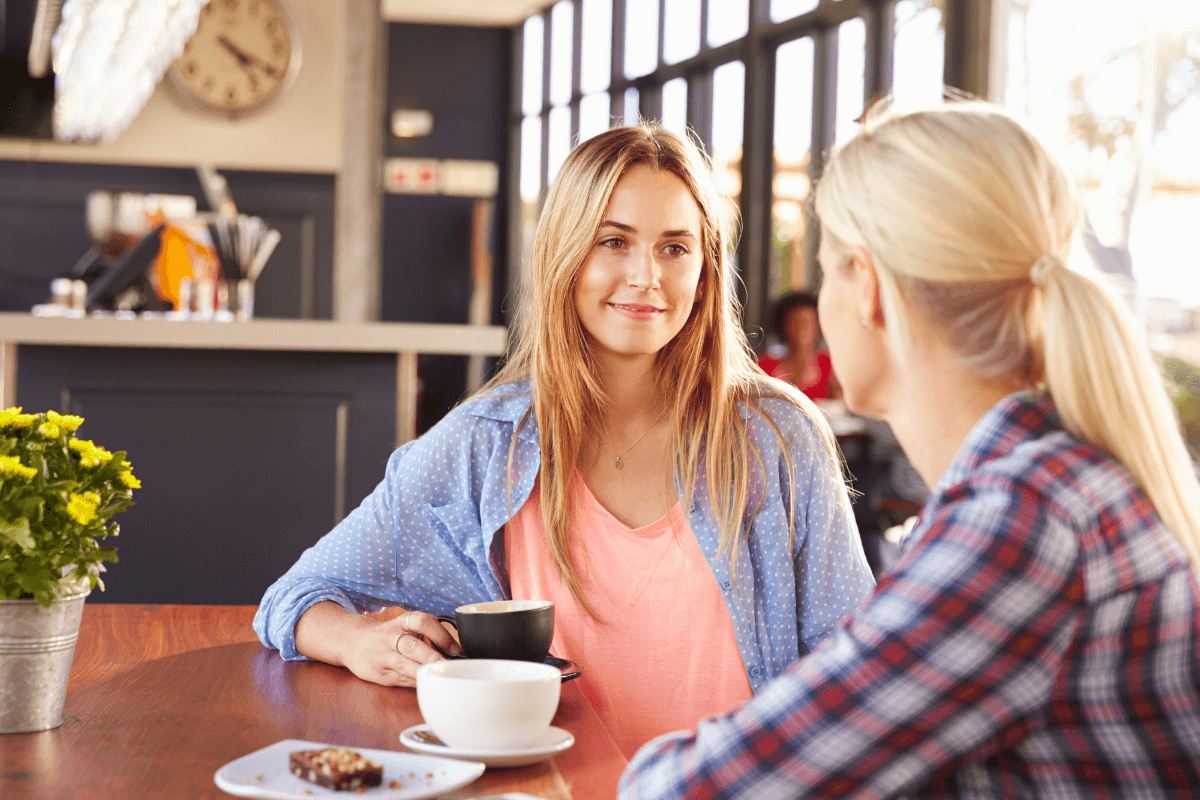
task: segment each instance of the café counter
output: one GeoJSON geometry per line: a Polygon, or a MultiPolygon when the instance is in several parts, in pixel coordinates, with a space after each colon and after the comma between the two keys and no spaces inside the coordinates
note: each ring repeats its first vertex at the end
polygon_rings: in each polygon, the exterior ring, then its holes
{"type": "Polygon", "coordinates": [[[89,602],[233,604],[256,604],[267,586],[377,485],[393,448],[417,435],[418,354],[501,355],[505,346],[505,328],[490,326],[278,320],[223,322],[152,319],[47,318],[0,312],[0,402],[34,413],[52,409],[86,418],[77,435],[113,451],[125,451],[144,487],[134,492],[135,506],[120,516],[121,538],[105,542],[118,547],[120,562],[108,566],[108,591],[94,593],[89,602]]]}

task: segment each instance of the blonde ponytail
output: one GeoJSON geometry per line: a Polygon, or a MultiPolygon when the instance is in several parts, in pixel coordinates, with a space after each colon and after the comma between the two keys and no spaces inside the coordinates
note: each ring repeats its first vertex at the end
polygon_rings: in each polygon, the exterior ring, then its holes
{"type": "Polygon", "coordinates": [[[901,115],[876,104],[859,134],[832,157],[815,194],[823,231],[844,246],[865,248],[874,257],[886,313],[898,322],[888,330],[897,338],[904,335],[900,296],[942,333],[964,369],[986,378],[1008,377],[1030,387],[1045,386],[1054,400],[1068,431],[1108,453],[1125,466],[1194,565],[1200,565],[1200,484],[1182,438],[1179,422],[1144,337],[1118,297],[1100,279],[1069,268],[1065,262],[1081,215],[1080,205],[1066,172],[1030,132],[1000,108],[983,102],[967,102],[901,115]]]}
{"type": "Polygon", "coordinates": [[[1195,566],[1200,564],[1200,483],[1180,434],[1178,418],[1164,388],[1164,379],[1153,360],[1144,337],[1112,290],[1089,276],[1066,269],[1049,272],[1039,289],[1043,296],[1043,350],[1045,381],[1068,431],[1111,454],[1128,469],[1195,566]]]}

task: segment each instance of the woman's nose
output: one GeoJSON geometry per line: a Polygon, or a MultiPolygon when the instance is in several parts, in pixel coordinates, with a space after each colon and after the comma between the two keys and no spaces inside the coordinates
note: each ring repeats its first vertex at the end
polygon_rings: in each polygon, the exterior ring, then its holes
{"type": "Polygon", "coordinates": [[[659,282],[660,272],[658,263],[651,248],[645,248],[639,250],[629,262],[629,269],[627,277],[628,284],[632,287],[644,290],[659,289],[659,282]]]}

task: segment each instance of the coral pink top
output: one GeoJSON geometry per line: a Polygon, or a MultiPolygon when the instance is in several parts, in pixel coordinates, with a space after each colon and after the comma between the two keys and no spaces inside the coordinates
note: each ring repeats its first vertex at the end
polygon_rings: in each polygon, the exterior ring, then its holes
{"type": "Polygon", "coordinates": [[[678,503],[658,522],[631,530],[604,508],[576,473],[580,526],[587,543],[586,559],[575,547],[571,557],[580,573],[586,597],[599,619],[592,618],[574,599],[560,579],[543,536],[539,485],[505,528],[505,544],[513,599],[550,599],[555,605],[555,630],[552,654],[578,663],[584,670],[579,680],[582,692],[627,758],[649,739],[667,732],[694,727],[701,717],[726,712],[753,696],[720,589],[678,503]]]}

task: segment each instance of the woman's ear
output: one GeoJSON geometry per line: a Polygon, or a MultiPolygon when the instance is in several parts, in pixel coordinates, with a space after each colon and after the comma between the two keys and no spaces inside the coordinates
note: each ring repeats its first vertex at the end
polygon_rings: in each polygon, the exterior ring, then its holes
{"type": "Polygon", "coordinates": [[[860,318],[864,327],[883,327],[885,321],[877,272],[871,254],[864,248],[859,246],[853,248],[851,255],[851,265],[857,286],[857,295],[856,299],[860,318]]]}

